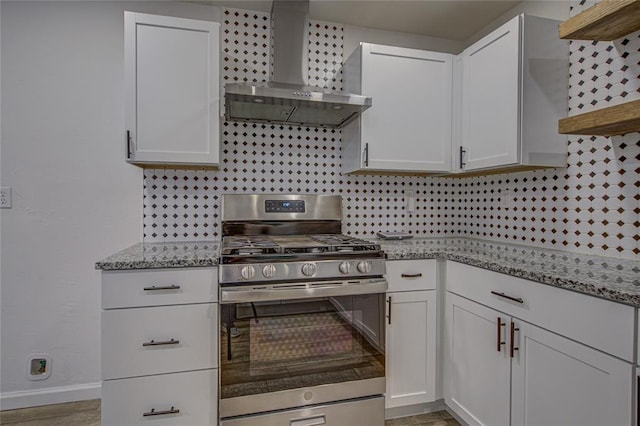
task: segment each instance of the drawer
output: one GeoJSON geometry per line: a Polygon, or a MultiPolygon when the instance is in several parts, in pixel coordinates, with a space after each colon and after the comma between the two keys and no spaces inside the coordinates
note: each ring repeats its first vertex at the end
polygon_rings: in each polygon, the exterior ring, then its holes
{"type": "Polygon", "coordinates": [[[102,374],[104,380],[163,373],[212,368],[217,366],[217,337],[218,304],[198,304],[161,307],[109,310],[102,312],[102,374]]]}
{"type": "Polygon", "coordinates": [[[244,417],[234,417],[224,420],[219,424],[223,426],[311,426],[315,425],[332,426],[343,426],[347,425],[362,426],[385,426],[384,398],[380,396],[371,398],[347,401],[333,404],[319,405],[297,409],[244,417]]]}
{"type": "Polygon", "coordinates": [[[218,425],[217,404],[218,369],[199,371],[106,381],[102,385],[102,426],[161,425],[218,425]],[[163,414],[172,408],[180,412],[163,414]],[[144,416],[144,412],[150,414],[152,411],[159,414],[144,416]]]}
{"type": "Polygon", "coordinates": [[[555,287],[455,262],[447,261],[446,284],[447,290],[515,317],[631,362],[634,360],[634,336],[635,320],[633,307],[555,287]],[[490,293],[494,291],[510,297],[523,299],[521,303],[490,293]]]}
{"type": "Polygon", "coordinates": [[[425,260],[408,260],[386,261],[387,279],[389,283],[388,292],[406,291],[425,290],[436,289],[437,275],[437,264],[435,259],[429,259],[425,260]]]}
{"type": "Polygon", "coordinates": [[[122,271],[102,271],[102,309],[199,303],[216,302],[218,297],[218,268],[194,268],[190,269],[169,269],[122,271]]]}

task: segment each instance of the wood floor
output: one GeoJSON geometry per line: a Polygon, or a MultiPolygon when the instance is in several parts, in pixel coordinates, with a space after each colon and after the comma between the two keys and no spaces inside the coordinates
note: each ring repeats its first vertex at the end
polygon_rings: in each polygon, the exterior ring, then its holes
{"type": "MultiPolygon", "coordinates": [[[[100,400],[92,400],[23,409],[15,410],[0,411],[0,425],[25,426],[100,426],[100,400]]],[[[460,426],[445,410],[432,413],[385,421],[385,426],[460,426]]]]}

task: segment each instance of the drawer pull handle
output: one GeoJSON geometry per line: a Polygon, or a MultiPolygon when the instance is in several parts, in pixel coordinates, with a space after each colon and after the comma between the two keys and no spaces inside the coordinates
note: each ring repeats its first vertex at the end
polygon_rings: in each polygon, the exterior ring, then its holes
{"type": "Polygon", "coordinates": [[[143,342],[142,345],[143,347],[152,346],[172,345],[176,345],[180,343],[180,341],[172,338],[173,339],[171,339],[167,341],[156,341],[152,340],[148,342],[143,342]]]}
{"type": "Polygon", "coordinates": [[[502,322],[500,317],[497,317],[497,351],[501,353],[501,346],[506,344],[505,343],[502,339],[502,327],[503,327],[507,324],[503,322],[502,322]]]}
{"type": "Polygon", "coordinates": [[[146,291],[151,291],[170,290],[177,290],[181,288],[179,285],[156,286],[155,286],[156,285],[149,287],[144,287],[143,290],[146,291]]]}
{"type": "Polygon", "coordinates": [[[515,346],[515,332],[520,330],[520,329],[516,327],[514,322],[511,322],[510,341],[511,339],[510,346],[510,357],[514,359],[514,353],[520,349],[516,347],[515,346]]]}
{"type": "Polygon", "coordinates": [[[522,298],[518,298],[507,295],[506,294],[501,292],[491,291],[491,294],[493,294],[506,299],[522,304],[524,304],[524,300],[522,298]]]}
{"type": "Polygon", "coordinates": [[[156,410],[152,408],[151,411],[143,413],[143,417],[165,415],[176,414],[180,413],[180,409],[175,409],[173,405],[169,410],[156,411],[156,410]]]}
{"type": "Polygon", "coordinates": [[[422,277],[422,273],[410,274],[404,274],[404,273],[400,275],[402,276],[400,277],[405,278],[418,278],[422,277]]]}

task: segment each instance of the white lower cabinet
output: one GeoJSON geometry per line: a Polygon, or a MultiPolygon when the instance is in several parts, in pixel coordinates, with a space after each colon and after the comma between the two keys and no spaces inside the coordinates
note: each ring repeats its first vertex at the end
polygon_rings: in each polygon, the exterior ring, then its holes
{"type": "Polygon", "coordinates": [[[518,322],[519,330],[516,334],[519,350],[512,363],[512,425],[570,425],[591,426],[606,425],[611,426],[630,425],[632,420],[632,402],[631,391],[633,380],[633,366],[625,362],[563,337],[526,323],[518,322]]]}
{"type": "Polygon", "coordinates": [[[386,409],[430,402],[436,400],[436,346],[437,318],[436,307],[437,301],[435,260],[387,261],[389,288],[387,295],[387,326],[386,331],[387,385],[385,403],[386,409]]]}
{"type": "Polygon", "coordinates": [[[506,344],[500,344],[498,353],[498,330],[500,330],[500,342],[504,342],[506,325],[499,327],[497,320],[500,314],[496,311],[449,293],[446,298],[447,345],[445,355],[445,403],[468,424],[479,425],[496,426],[509,425],[510,385],[510,360],[507,353],[506,344]]]}
{"type": "Polygon", "coordinates": [[[131,378],[104,381],[102,387],[102,426],[153,425],[196,425],[201,426],[218,424],[217,405],[218,369],[206,370],[131,378]]]}
{"type": "Polygon", "coordinates": [[[435,290],[424,291],[389,293],[388,297],[387,352],[387,375],[386,408],[430,402],[435,400],[435,363],[436,307],[437,299],[435,290]]]}
{"type": "Polygon", "coordinates": [[[102,318],[102,334],[104,345],[112,345],[111,349],[103,351],[102,368],[102,379],[109,379],[203,369],[216,367],[218,358],[217,331],[218,305],[211,303],[192,305],[166,306],[119,310],[115,309],[104,311],[102,318]]]}
{"type": "MultiPolygon", "coordinates": [[[[541,292],[558,290],[528,281],[531,292],[517,285],[522,281],[514,278],[514,288],[510,289],[503,284],[498,292],[490,288],[500,285],[503,275],[449,262],[447,266],[447,291],[445,301],[445,336],[444,391],[446,405],[469,425],[501,426],[505,425],[524,426],[574,425],[579,426],[630,426],[633,418],[633,396],[634,364],[577,341],[584,334],[575,323],[575,332],[564,336],[548,330],[562,329],[567,325],[548,322],[555,314],[541,296],[541,292]],[[468,298],[472,295],[480,299],[485,292],[495,296],[495,300],[486,297],[488,307],[468,298]],[[530,323],[516,317],[517,312],[529,317],[530,323]],[[465,276],[464,285],[451,283],[451,279],[461,280],[465,276]],[[546,325],[544,329],[532,323],[537,321],[546,325]]],[[[592,333],[616,334],[617,329],[629,330],[627,322],[633,322],[633,315],[613,327],[607,327],[612,302],[568,292],[576,301],[565,306],[566,314],[588,303],[594,303],[590,313],[603,320],[601,328],[592,333]]],[[[615,341],[629,336],[624,333],[616,336],[615,341]]],[[[619,305],[623,312],[627,307],[619,305]]]]}
{"type": "Polygon", "coordinates": [[[218,335],[217,268],[167,269],[119,271],[102,271],[102,426],[155,425],[218,425],[218,335]]]}

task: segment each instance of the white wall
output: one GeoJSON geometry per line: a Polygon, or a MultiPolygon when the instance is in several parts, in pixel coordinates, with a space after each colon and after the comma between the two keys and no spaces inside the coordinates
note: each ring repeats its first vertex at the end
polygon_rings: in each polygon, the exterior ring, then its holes
{"type": "Polygon", "coordinates": [[[142,240],[142,170],[125,162],[123,95],[123,10],[130,10],[220,21],[219,9],[205,5],[146,2],[2,2],[1,31],[2,136],[0,185],[13,187],[13,208],[0,210],[1,260],[1,313],[0,402],[2,409],[99,396],[100,366],[100,272],[93,269],[95,261],[142,240]],[[52,357],[52,375],[45,381],[26,380],[27,355],[43,351],[52,357]]]}

